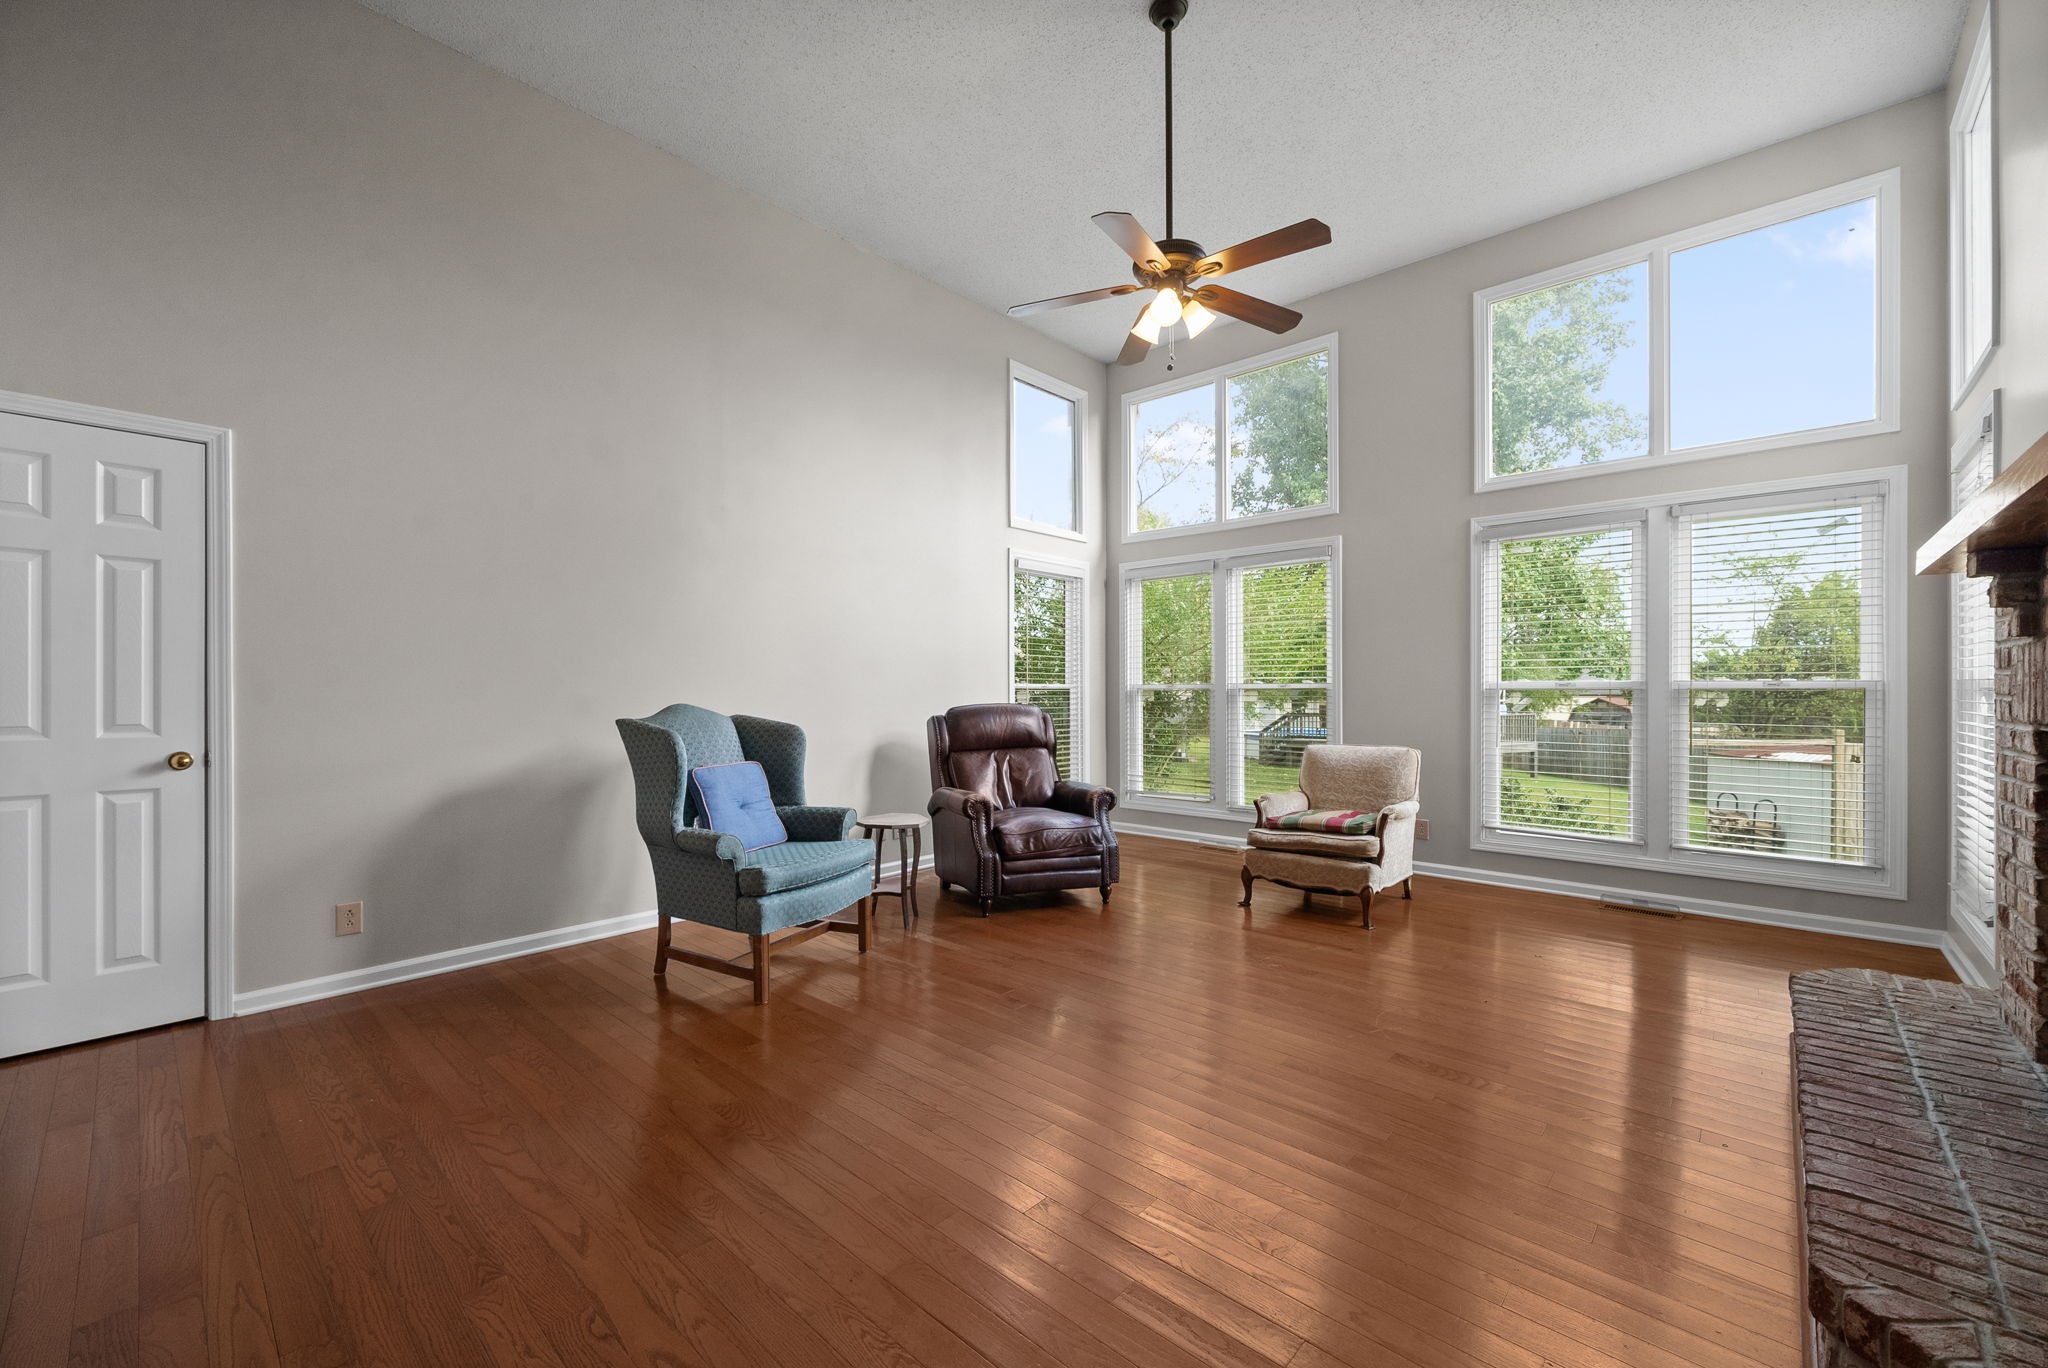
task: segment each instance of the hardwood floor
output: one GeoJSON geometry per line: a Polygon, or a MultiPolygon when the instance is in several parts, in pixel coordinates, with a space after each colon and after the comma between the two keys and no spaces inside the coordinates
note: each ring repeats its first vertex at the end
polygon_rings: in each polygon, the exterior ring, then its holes
{"type": "MultiPolygon", "coordinates": [[[[1851,963],[1948,978],[1937,953],[1693,918],[1676,922],[1553,897],[1418,877],[1414,902],[1382,899],[1367,933],[1350,905],[1261,886],[1245,915],[1231,853],[1127,837],[1124,883],[1106,910],[1090,893],[1013,902],[987,921],[927,883],[917,930],[881,916],[873,954],[828,937],[776,959],[769,1005],[753,1007],[746,984],[677,964],[664,992],[650,979],[651,931],[225,1023],[185,1025],[0,1065],[0,1363],[944,1365],[1419,1365],[1432,1368],[1798,1364],[1786,972],[1851,963]]],[[[678,941],[730,952],[729,938],[679,926],[678,941]]]]}

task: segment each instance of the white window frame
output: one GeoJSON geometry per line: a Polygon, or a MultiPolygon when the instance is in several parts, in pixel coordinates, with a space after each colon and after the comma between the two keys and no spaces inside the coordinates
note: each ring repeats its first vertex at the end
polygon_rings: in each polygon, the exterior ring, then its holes
{"type": "Polygon", "coordinates": [[[1469,742],[1474,778],[1469,813],[1471,849],[1894,899],[1907,897],[1906,780],[1908,749],[1905,597],[1908,565],[1905,467],[1884,468],[1680,493],[1643,500],[1617,500],[1546,511],[1480,516],[1471,522],[1471,708],[1469,742]],[[1870,866],[1839,866],[1798,856],[1695,849],[1677,844],[1672,837],[1675,772],[1670,718],[1680,699],[1672,637],[1676,598],[1672,518],[1675,509],[1752,502],[1765,507],[1806,497],[1835,496],[1856,487],[1871,487],[1883,497],[1882,677],[1872,726],[1879,729],[1883,763],[1878,798],[1878,827],[1866,840],[1874,861],[1870,866]],[[1628,840],[1489,830],[1485,823],[1485,793],[1497,780],[1498,755],[1488,753],[1483,702],[1491,690],[1486,675],[1487,542],[1639,519],[1643,527],[1644,677],[1631,743],[1637,747],[1634,836],[1628,840]]]}
{"type": "Polygon", "coordinates": [[[1061,777],[1082,783],[1091,773],[1088,716],[1093,649],[1088,608],[1091,569],[1084,563],[1033,554],[1013,547],[1008,554],[1005,586],[1007,597],[1006,671],[1010,702],[1016,702],[1016,615],[1015,576],[1023,572],[1073,580],[1077,591],[1070,603],[1068,677],[1071,700],[1069,730],[1070,773],[1061,777]]]}
{"type": "Polygon", "coordinates": [[[1242,804],[1230,800],[1220,758],[1228,753],[1226,723],[1236,715],[1228,703],[1236,691],[1238,643],[1229,632],[1228,572],[1313,559],[1327,559],[1330,593],[1328,709],[1330,743],[1342,742],[1343,585],[1341,536],[1246,548],[1223,553],[1168,557],[1124,564],[1120,569],[1120,642],[1119,683],[1123,741],[1118,762],[1120,808],[1232,819],[1252,813],[1251,794],[1242,804]],[[1133,676],[1137,661],[1131,646],[1140,583],[1147,579],[1203,573],[1211,574],[1211,677],[1206,687],[1210,695],[1210,798],[1200,799],[1145,792],[1137,787],[1135,749],[1141,731],[1140,706],[1142,687],[1133,676]]]}
{"type": "Polygon", "coordinates": [[[1987,4],[1964,75],[1949,130],[1950,349],[1951,408],[1958,408],[1986,369],[2000,342],[2000,263],[1998,190],[1999,176],[1993,34],[1995,6],[1987,4]],[[1990,277],[1990,317],[1985,320],[1985,345],[1976,356],[1964,355],[1969,298],[1968,282],[1972,266],[1980,266],[1990,277]],[[1965,153],[1968,130],[1981,113],[1986,122],[1986,135],[1990,145],[1989,178],[1981,188],[1971,185],[1965,153]],[[1969,227],[1972,216],[1980,211],[1990,220],[1990,259],[1979,264],[1971,261],[1969,227]],[[1972,190],[1982,190],[1981,200],[1974,199],[1972,190]]]}
{"type": "Polygon", "coordinates": [[[1481,492],[1899,431],[1900,427],[1900,172],[1892,169],[1477,291],[1473,297],[1475,492],[1481,492]],[[1878,256],[1876,378],[1876,414],[1872,419],[1794,432],[1677,449],[1670,446],[1670,258],[1685,250],[1875,196],[1877,202],[1878,256]],[[1509,475],[1494,474],[1491,426],[1491,307],[1497,301],[1646,262],[1648,266],[1649,437],[1646,455],[1509,475]]]}
{"type": "Polygon", "coordinates": [[[1086,435],[1088,428],[1088,396],[1085,390],[1011,359],[1005,393],[1006,416],[1005,439],[1008,456],[1009,525],[1016,529],[1078,541],[1086,541],[1085,489],[1086,435]],[[1076,525],[1071,529],[1034,521],[1019,515],[1017,501],[1018,457],[1016,449],[1016,387],[1020,382],[1071,402],[1075,406],[1072,439],[1073,501],[1076,525]]]}
{"type": "MultiPolygon", "coordinates": [[[[1993,926],[1996,907],[1995,884],[1989,907],[1975,907],[1962,889],[1960,817],[1965,810],[1961,736],[1962,700],[1958,677],[1964,625],[1960,616],[1965,595],[1977,595],[1976,605],[1990,618],[1987,582],[1958,575],[1953,577],[1949,640],[1951,836],[1948,866],[1948,922],[1968,939],[1987,963],[1996,963],[1993,926]]],[[[1991,478],[1999,472],[1998,419],[2001,392],[1994,390],[1987,398],[1965,436],[1954,445],[1950,459],[1950,512],[1960,512],[1962,501],[1956,498],[1958,474],[1968,465],[1988,454],[1991,478]]],[[[1989,778],[1995,812],[1997,775],[1994,755],[1989,778]]],[[[1995,626],[1986,620],[1982,627],[1995,638],[1995,626]]],[[[1995,847],[1990,861],[1995,870],[1995,847]]]]}
{"type": "Polygon", "coordinates": [[[1304,518],[1336,515],[1339,511],[1339,335],[1331,333],[1122,395],[1121,404],[1122,487],[1124,508],[1122,540],[1127,543],[1163,539],[1304,518]],[[1239,517],[1229,516],[1229,461],[1228,379],[1322,352],[1329,353],[1326,410],[1328,465],[1328,498],[1324,504],[1239,517]],[[1216,518],[1209,522],[1141,531],[1136,528],[1138,510],[1135,483],[1135,423],[1137,407],[1147,401],[1213,384],[1216,390],[1216,518]]]}

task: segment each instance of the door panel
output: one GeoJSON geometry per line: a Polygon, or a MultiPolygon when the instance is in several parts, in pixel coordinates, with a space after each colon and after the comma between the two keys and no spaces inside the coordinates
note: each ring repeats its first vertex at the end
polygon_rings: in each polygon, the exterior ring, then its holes
{"type": "Polygon", "coordinates": [[[195,443],[0,412],[0,1057],[199,1016],[205,1000],[205,764],[178,772],[167,763],[173,751],[205,755],[205,449],[195,443]]]}

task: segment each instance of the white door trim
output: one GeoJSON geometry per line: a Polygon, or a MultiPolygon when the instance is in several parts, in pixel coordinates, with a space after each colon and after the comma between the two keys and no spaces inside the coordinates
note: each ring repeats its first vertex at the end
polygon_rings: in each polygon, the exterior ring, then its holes
{"type": "Polygon", "coordinates": [[[206,450],[205,642],[206,754],[206,1016],[217,1019],[233,1016],[234,962],[233,679],[231,489],[231,432],[228,428],[191,423],[80,403],[0,390],[0,411],[198,443],[206,450]]]}

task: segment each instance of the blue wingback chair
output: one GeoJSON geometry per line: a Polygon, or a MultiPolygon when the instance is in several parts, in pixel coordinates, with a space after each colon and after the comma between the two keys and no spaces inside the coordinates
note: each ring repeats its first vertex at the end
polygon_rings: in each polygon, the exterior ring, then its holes
{"type": "Polygon", "coordinates": [[[804,787],[805,734],[794,724],[676,704],[647,717],[616,722],[635,775],[637,824],[653,863],[660,921],[654,972],[661,977],[670,959],[752,980],[756,1004],[765,1001],[770,954],[830,930],[858,934],[861,954],[869,949],[873,914],[868,842],[847,839],[857,814],[849,808],[806,805],[804,787]],[[747,852],[738,837],[707,828],[687,777],[694,766],[756,760],[766,772],[773,801],[790,838],[786,843],[747,852]],[[750,966],[674,947],[670,944],[673,917],[748,934],[751,942],[750,966]],[[827,919],[857,904],[857,920],[850,923],[827,919]]]}

